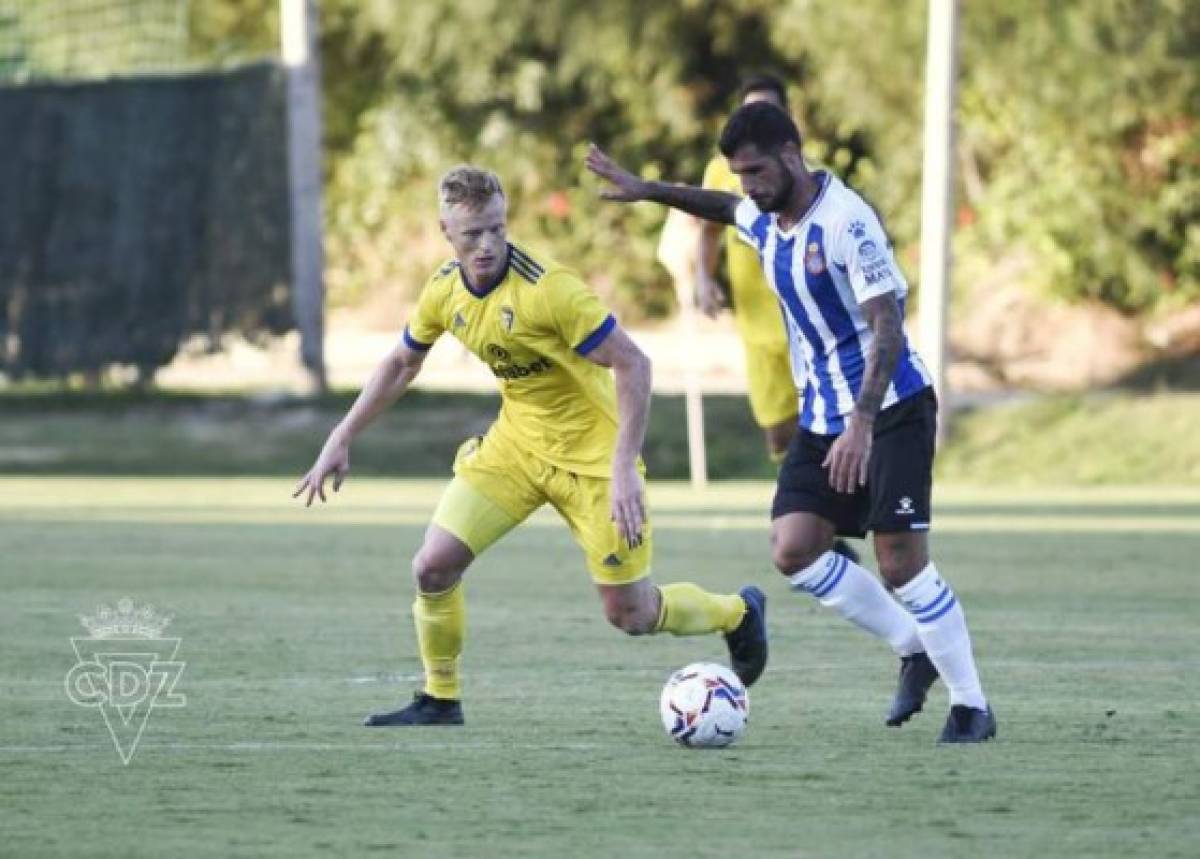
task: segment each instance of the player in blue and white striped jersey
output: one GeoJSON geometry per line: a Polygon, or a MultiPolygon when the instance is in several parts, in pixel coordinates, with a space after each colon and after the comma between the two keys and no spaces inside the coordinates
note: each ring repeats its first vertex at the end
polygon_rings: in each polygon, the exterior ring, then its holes
{"type": "Polygon", "coordinates": [[[810,171],[802,158],[800,133],[788,115],[767,102],[741,106],[724,126],[719,147],[740,180],[745,196],[639,179],[592,146],[586,158],[587,168],[612,184],[601,196],[619,202],[656,201],[712,221],[736,225],[740,235],[757,249],[767,278],[785,309],[791,347],[807,367],[798,430],[781,468],[772,509],[773,561],[797,590],[809,593],[844,618],[887,642],[901,658],[899,688],[885,722],[899,726],[922,708],[929,687],[940,674],[950,693],[950,710],[940,742],[979,742],[995,736],[995,720],[980,683],[962,606],[929,557],[928,540],[937,405],[928,374],[904,335],[902,321],[908,289],[879,218],[866,202],[827,171],[810,171]],[[902,608],[866,569],[831,551],[836,536],[864,536],[872,531],[881,575],[899,598],[902,608]]]}
{"type": "MultiPolygon", "coordinates": [[[[795,366],[806,368],[800,425],[818,435],[839,435],[845,428],[861,389],[874,335],[861,305],[880,295],[893,294],[902,314],[909,287],[892,257],[890,242],[872,209],[854,192],[826,171],[814,175],[818,184],[805,218],[785,230],[778,228],[772,214],[762,211],[752,197],[743,198],[734,212],[739,236],[758,250],[767,277],[788,312],[784,317],[795,366]]],[[[932,381],[921,361],[905,340],[881,405],[883,410],[928,388],[932,381]]]]}

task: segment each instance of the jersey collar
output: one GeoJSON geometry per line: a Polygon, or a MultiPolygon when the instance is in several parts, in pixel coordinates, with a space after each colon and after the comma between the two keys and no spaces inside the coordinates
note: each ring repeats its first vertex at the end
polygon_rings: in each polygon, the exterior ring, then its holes
{"type": "Polygon", "coordinates": [[[510,242],[507,246],[505,265],[503,270],[499,276],[491,286],[483,290],[478,290],[471,284],[465,267],[459,266],[460,275],[464,288],[473,296],[478,299],[484,299],[493,292],[508,276],[511,265],[512,251],[512,246],[510,242]]]}
{"type": "Polygon", "coordinates": [[[790,238],[796,235],[801,227],[811,218],[823,199],[831,183],[831,175],[827,170],[818,171],[821,177],[821,186],[806,210],[800,218],[788,229],[782,229],[779,225],[778,214],[772,213],[772,218],[775,228],[781,235],[790,238]]]}

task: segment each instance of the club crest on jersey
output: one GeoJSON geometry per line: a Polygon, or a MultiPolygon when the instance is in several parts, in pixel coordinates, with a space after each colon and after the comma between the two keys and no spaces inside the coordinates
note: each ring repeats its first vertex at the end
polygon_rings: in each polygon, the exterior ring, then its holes
{"type": "Polygon", "coordinates": [[[512,307],[506,305],[499,308],[499,314],[501,323],[507,333],[511,333],[515,320],[515,313],[512,307]]]}
{"type": "Polygon", "coordinates": [[[807,245],[805,256],[805,268],[808,273],[815,276],[826,272],[826,263],[820,245],[816,242],[812,242],[807,245]]]}
{"type": "Polygon", "coordinates": [[[849,223],[847,228],[851,235],[856,239],[863,239],[866,235],[866,227],[863,221],[856,220],[849,223]]]}

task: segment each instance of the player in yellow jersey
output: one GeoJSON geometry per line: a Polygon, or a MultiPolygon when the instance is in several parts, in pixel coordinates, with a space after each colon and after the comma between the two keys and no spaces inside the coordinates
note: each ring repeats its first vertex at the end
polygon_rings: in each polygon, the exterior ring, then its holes
{"type": "Polygon", "coordinates": [[[667,632],[682,635],[724,632],[734,670],[750,686],[766,664],[765,595],[753,586],[731,595],[713,595],[688,582],[657,586],[650,580],[651,530],[646,511],[640,455],[650,402],[651,363],[575,273],[507,238],[505,196],[496,175],[466,165],[450,171],[439,183],[441,227],[456,255],[428,280],[400,341],[374,373],[341,423],[332,431],[312,468],[298,484],[293,495],[325,501],[324,482],[332,476],[335,492],[347,475],[351,440],[410,386],[435,339],[449,332],[489,366],[498,379],[502,397],[501,413],[485,435],[462,445],[454,466],[455,476],[443,494],[412,567],[417,590],[413,611],[426,685],[405,708],[367,717],[369,726],[462,724],[460,664],[465,624],[463,573],[474,559],[543,504],[550,503],[563,516],[583,553],[610,623],[631,635],[667,632]]]}

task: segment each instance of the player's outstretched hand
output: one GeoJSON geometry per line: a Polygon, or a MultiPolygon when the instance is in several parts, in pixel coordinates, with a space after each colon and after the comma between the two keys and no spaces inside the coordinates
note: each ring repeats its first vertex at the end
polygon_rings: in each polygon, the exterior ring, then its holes
{"type": "Polygon", "coordinates": [[[866,484],[873,437],[873,421],[861,417],[856,413],[849,418],[845,430],[832,444],[822,464],[829,472],[830,485],[837,492],[852,494],[858,487],[866,484]]]}
{"type": "Polygon", "coordinates": [[[311,506],[315,496],[323,502],[327,501],[324,486],[326,481],[332,474],[333,480],[332,487],[334,492],[338,491],[349,471],[349,446],[335,436],[331,436],[327,441],[312,468],[303,476],[294,489],[291,497],[296,498],[307,492],[305,507],[311,506]]]}
{"type": "Polygon", "coordinates": [[[643,526],[646,520],[643,482],[635,466],[614,469],[611,490],[611,515],[620,535],[631,549],[641,545],[643,538],[643,526]]]}
{"type": "Polygon", "coordinates": [[[719,283],[708,272],[698,271],[697,290],[697,304],[702,313],[711,318],[716,318],[722,310],[728,305],[719,283]]]}
{"type": "Polygon", "coordinates": [[[604,199],[617,202],[636,202],[646,198],[646,182],[623,168],[614,161],[595,144],[590,144],[585,159],[585,166],[594,174],[611,184],[602,190],[600,196],[604,199]]]}

